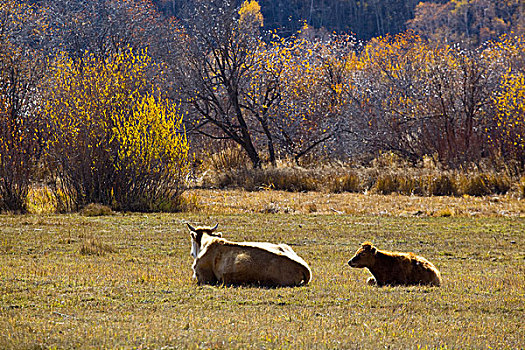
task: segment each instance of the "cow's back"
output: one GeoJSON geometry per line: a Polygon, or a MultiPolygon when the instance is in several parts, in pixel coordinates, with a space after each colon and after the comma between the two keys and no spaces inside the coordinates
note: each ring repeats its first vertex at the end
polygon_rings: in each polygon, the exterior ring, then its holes
{"type": "Polygon", "coordinates": [[[420,256],[417,256],[412,253],[398,253],[398,260],[401,266],[400,266],[398,279],[399,284],[414,285],[422,284],[423,285],[433,285],[440,286],[440,276],[438,271],[432,263],[426,259],[420,256]]]}
{"type": "Polygon", "coordinates": [[[255,284],[267,286],[295,286],[308,283],[311,277],[311,273],[306,263],[303,264],[297,260],[298,257],[292,249],[292,255],[285,246],[259,247],[246,244],[239,244],[223,242],[221,244],[217,244],[213,270],[218,280],[226,284],[255,284]]]}
{"type": "Polygon", "coordinates": [[[378,285],[434,285],[439,286],[441,281],[439,272],[432,263],[424,258],[411,253],[403,253],[383,251],[378,251],[376,263],[373,268],[369,267],[376,280],[378,285]]]}
{"type": "Polygon", "coordinates": [[[420,256],[413,256],[411,263],[413,267],[411,277],[411,284],[427,284],[431,285],[440,286],[441,282],[441,277],[439,272],[435,266],[431,262],[424,258],[420,256]]]}

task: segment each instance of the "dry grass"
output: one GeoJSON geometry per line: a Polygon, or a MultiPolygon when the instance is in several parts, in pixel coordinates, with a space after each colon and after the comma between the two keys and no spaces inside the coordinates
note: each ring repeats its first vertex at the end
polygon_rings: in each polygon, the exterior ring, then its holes
{"type": "Polygon", "coordinates": [[[419,163],[414,164],[391,152],[382,153],[372,160],[362,164],[324,160],[312,155],[307,162],[300,166],[288,159],[279,159],[276,166],[268,165],[260,169],[254,169],[249,166],[249,161],[239,147],[226,143],[222,148],[214,149],[203,155],[203,159],[195,169],[196,175],[190,186],[205,188],[234,189],[242,189],[250,191],[269,189],[297,192],[312,191],[338,193],[342,192],[387,194],[396,193],[407,195],[432,196],[479,196],[512,194],[514,196],[524,198],[523,192],[524,186],[519,174],[523,173],[523,169],[519,165],[492,159],[485,160],[479,164],[466,164],[460,169],[448,170],[437,160],[437,156],[424,156],[419,163]]]}
{"type": "Polygon", "coordinates": [[[80,214],[86,216],[99,216],[112,215],[114,214],[111,208],[107,206],[100,204],[95,203],[91,203],[86,206],[80,210],[80,214]]]}
{"type": "Polygon", "coordinates": [[[351,192],[386,194],[397,193],[405,195],[436,196],[456,196],[467,195],[471,196],[504,195],[509,193],[517,197],[522,197],[523,187],[518,177],[510,177],[504,173],[473,171],[444,171],[440,169],[431,169],[420,167],[383,167],[375,164],[372,168],[354,167],[345,165],[333,166],[319,166],[311,168],[304,168],[288,164],[260,169],[254,169],[245,167],[207,172],[201,179],[199,186],[204,188],[239,189],[254,191],[265,189],[283,190],[293,192],[301,192],[312,191],[336,193],[351,192]]]}
{"type": "Polygon", "coordinates": [[[196,206],[202,213],[288,213],[305,214],[309,213],[378,216],[464,216],[468,217],[495,216],[505,217],[510,216],[525,218],[525,201],[509,196],[495,196],[477,197],[465,195],[461,197],[447,197],[443,196],[435,197],[403,196],[396,193],[388,195],[353,193],[328,193],[314,192],[300,193],[270,190],[266,191],[252,192],[241,190],[209,190],[195,189],[187,192],[194,198],[198,199],[196,206]]]}
{"type": "Polygon", "coordinates": [[[53,215],[0,216],[0,349],[188,348],[193,349],[270,348],[365,349],[378,348],[519,349],[525,346],[523,329],[525,284],[525,225],[522,202],[505,198],[491,201],[487,198],[414,198],[401,196],[298,194],[270,191],[251,193],[240,191],[200,191],[190,193],[204,203],[198,213],[176,214],[118,214],[109,216],[53,215]],[[234,240],[256,240],[288,243],[311,265],[314,280],[307,287],[271,289],[198,286],[191,279],[191,264],[189,235],[185,226],[186,221],[205,224],[219,223],[225,236],[234,240]],[[380,288],[365,285],[368,271],[348,268],[346,262],[364,240],[372,240],[379,248],[412,252],[429,258],[441,271],[445,282],[441,288],[410,287],[380,288]],[[91,237],[111,248],[112,253],[80,255],[80,248],[91,237]],[[413,217],[450,207],[461,213],[446,217],[413,217]],[[280,209],[274,214],[259,214],[270,202],[280,209]]]}
{"type": "Polygon", "coordinates": [[[102,256],[108,253],[114,253],[116,250],[112,246],[100,241],[98,238],[87,238],[83,239],[82,244],[79,249],[79,253],[83,255],[93,255],[102,256]]]}

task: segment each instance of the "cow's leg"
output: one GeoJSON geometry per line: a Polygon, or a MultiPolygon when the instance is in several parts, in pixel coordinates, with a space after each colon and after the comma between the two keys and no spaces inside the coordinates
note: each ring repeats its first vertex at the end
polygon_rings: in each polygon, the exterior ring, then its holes
{"type": "Polygon", "coordinates": [[[196,276],[197,281],[199,285],[208,284],[217,284],[217,279],[214,274],[210,269],[205,269],[197,267],[196,266],[194,273],[196,276]]]}
{"type": "Polygon", "coordinates": [[[235,274],[231,273],[224,273],[220,276],[220,280],[219,282],[225,285],[231,285],[242,284],[242,280],[241,282],[239,281],[235,278],[235,274]]]}

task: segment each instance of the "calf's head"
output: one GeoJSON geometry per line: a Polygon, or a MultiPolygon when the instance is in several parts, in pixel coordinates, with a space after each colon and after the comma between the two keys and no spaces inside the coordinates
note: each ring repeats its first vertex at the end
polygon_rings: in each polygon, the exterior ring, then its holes
{"type": "Polygon", "coordinates": [[[364,242],[359,250],[355,254],[348,262],[351,267],[358,268],[370,267],[374,263],[377,250],[371,242],[364,242]]]}
{"type": "Polygon", "coordinates": [[[213,232],[217,229],[218,225],[217,223],[214,227],[207,227],[203,226],[199,227],[194,227],[187,223],[188,228],[189,228],[192,241],[191,256],[196,259],[200,251],[202,243],[203,236],[208,235],[206,236],[222,237],[222,234],[218,232],[217,233],[213,232]]]}

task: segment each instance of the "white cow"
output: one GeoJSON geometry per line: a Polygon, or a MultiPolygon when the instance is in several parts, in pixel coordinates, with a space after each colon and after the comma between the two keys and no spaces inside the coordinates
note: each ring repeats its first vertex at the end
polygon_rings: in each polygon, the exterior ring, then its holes
{"type": "Polygon", "coordinates": [[[215,284],[220,283],[232,285],[252,284],[273,287],[306,285],[311,279],[311,271],[307,263],[296,254],[291,247],[285,244],[275,244],[263,242],[234,242],[223,239],[221,233],[215,232],[219,224],[212,227],[193,227],[188,223],[192,240],[191,254],[195,259],[193,264],[194,276],[200,284],[215,284]]]}

